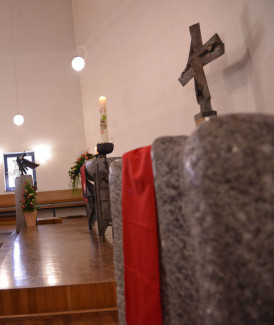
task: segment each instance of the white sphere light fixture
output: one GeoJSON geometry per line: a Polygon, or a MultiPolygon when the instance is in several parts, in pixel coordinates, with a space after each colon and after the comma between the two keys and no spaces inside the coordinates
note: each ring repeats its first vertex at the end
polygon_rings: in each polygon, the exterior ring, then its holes
{"type": "Polygon", "coordinates": [[[84,67],[85,66],[85,62],[84,58],[80,57],[81,56],[76,56],[72,61],[72,68],[77,71],[81,71],[84,67]]]}
{"type": "Polygon", "coordinates": [[[22,115],[18,114],[14,116],[13,120],[15,125],[19,126],[23,124],[24,122],[24,117],[22,115]]]}
{"type": "Polygon", "coordinates": [[[78,54],[80,49],[83,55],[76,55],[72,61],[71,64],[73,69],[77,71],[81,71],[85,66],[85,61],[87,58],[87,52],[86,48],[82,46],[77,46],[78,54]]]}

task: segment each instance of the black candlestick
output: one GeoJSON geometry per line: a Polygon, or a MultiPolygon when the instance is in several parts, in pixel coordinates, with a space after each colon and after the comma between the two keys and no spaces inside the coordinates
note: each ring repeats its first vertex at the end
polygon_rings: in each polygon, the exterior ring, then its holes
{"type": "Polygon", "coordinates": [[[114,144],[112,143],[107,142],[105,143],[98,143],[97,146],[97,150],[100,156],[105,156],[113,151],[114,147],[114,144]]]}
{"type": "Polygon", "coordinates": [[[98,143],[97,146],[98,157],[100,158],[104,158],[104,162],[106,170],[108,171],[109,168],[108,163],[106,157],[106,155],[112,152],[114,148],[114,144],[112,143],[107,142],[105,143],[98,143]]]}

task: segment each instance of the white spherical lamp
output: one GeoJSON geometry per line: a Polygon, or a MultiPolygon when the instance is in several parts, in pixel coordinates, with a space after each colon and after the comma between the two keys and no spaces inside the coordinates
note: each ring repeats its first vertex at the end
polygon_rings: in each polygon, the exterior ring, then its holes
{"type": "Polygon", "coordinates": [[[80,71],[84,68],[85,64],[85,60],[81,57],[80,56],[76,56],[72,61],[72,68],[77,71],[80,71]]]}
{"type": "Polygon", "coordinates": [[[23,124],[24,122],[24,117],[22,115],[18,114],[14,116],[13,120],[15,125],[19,126],[23,124]]]}

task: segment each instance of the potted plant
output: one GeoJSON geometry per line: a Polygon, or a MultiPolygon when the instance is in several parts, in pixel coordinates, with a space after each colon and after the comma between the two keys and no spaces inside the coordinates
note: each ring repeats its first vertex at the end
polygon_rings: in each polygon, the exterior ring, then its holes
{"type": "Polygon", "coordinates": [[[37,195],[36,191],[36,187],[32,186],[29,180],[26,180],[25,184],[24,185],[23,197],[21,207],[22,207],[25,218],[26,224],[28,226],[35,226],[36,224],[37,211],[36,202],[36,195],[37,195]]]}

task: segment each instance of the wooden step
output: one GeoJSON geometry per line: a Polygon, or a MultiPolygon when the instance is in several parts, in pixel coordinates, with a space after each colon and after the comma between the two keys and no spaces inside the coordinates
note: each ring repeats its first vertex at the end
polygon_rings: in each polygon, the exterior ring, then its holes
{"type": "Polygon", "coordinates": [[[119,325],[118,317],[118,313],[116,308],[104,309],[97,310],[76,312],[62,313],[43,314],[18,316],[19,317],[4,317],[0,318],[1,325],[46,325],[50,324],[67,325],[85,325],[89,324],[96,325],[101,325],[105,324],[110,325],[119,325]]]}
{"type": "Polygon", "coordinates": [[[116,286],[115,282],[104,282],[102,283],[78,284],[74,285],[54,286],[31,288],[5,289],[0,291],[0,320],[8,316],[13,317],[17,316],[59,313],[77,312],[89,310],[110,309],[117,309],[116,296],[116,286]]]}

